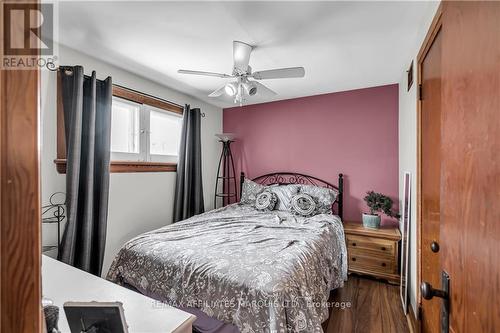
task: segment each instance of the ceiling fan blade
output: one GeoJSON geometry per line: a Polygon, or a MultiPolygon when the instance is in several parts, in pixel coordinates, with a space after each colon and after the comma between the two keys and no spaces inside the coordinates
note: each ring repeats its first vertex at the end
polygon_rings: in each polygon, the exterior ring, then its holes
{"type": "Polygon", "coordinates": [[[199,75],[203,76],[207,76],[223,78],[227,78],[234,77],[231,75],[211,72],[199,71],[187,70],[182,69],[178,70],[178,73],[185,74],[199,75]]]}
{"type": "Polygon", "coordinates": [[[233,49],[234,69],[242,74],[247,73],[250,57],[253,47],[250,45],[240,41],[233,41],[233,49]]]}
{"type": "Polygon", "coordinates": [[[258,82],[254,81],[251,82],[256,85],[257,89],[257,91],[256,95],[259,96],[266,97],[271,97],[277,95],[277,93],[272,90],[268,88],[264,85],[258,82]]]}
{"type": "Polygon", "coordinates": [[[305,71],[303,67],[294,67],[290,68],[285,68],[269,70],[259,71],[253,73],[252,76],[255,79],[260,80],[267,79],[290,78],[299,78],[304,77],[305,71]]]}
{"type": "Polygon", "coordinates": [[[225,85],[221,87],[214,91],[207,96],[211,97],[218,97],[224,94],[225,92],[225,85]]]}

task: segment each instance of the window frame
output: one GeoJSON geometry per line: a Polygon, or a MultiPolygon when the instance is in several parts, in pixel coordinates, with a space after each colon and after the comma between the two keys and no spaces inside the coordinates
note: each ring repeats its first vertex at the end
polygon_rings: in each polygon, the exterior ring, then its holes
{"type": "MultiPolygon", "coordinates": [[[[181,116],[183,115],[183,108],[179,105],[169,102],[157,97],[118,85],[113,84],[112,91],[113,97],[117,97],[122,99],[141,104],[140,117],[145,117],[143,110],[148,107],[165,112],[171,112],[181,116]]],[[[125,160],[117,160],[111,159],[110,166],[110,173],[117,173],[154,172],[177,172],[177,162],[125,160]]],[[[61,75],[58,71],[57,76],[57,157],[54,161],[58,173],[66,173],[67,162],[66,154],[65,130],[61,86],[61,75]]],[[[149,137],[146,143],[140,140],[140,145],[145,144],[149,144],[149,137]]],[[[147,131],[149,131],[149,121],[147,121],[147,131]]],[[[140,149],[140,151],[150,151],[146,150],[140,149]]]]}

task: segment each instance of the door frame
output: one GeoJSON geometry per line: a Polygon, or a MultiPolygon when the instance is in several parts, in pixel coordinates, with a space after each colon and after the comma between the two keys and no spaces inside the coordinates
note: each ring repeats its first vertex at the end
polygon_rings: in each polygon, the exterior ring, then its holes
{"type": "Polygon", "coordinates": [[[416,300],[418,308],[417,311],[417,318],[420,322],[420,308],[422,303],[422,299],[420,289],[420,285],[422,282],[422,253],[421,249],[422,243],[422,236],[421,232],[422,228],[422,183],[421,179],[422,163],[422,127],[421,114],[422,102],[421,98],[422,72],[422,63],[442,26],[442,10],[443,3],[441,2],[437,10],[417,56],[417,112],[417,167],[416,190],[417,207],[416,211],[417,219],[417,228],[416,232],[417,236],[417,295],[416,300]]]}
{"type": "MultiPolygon", "coordinates": [[[[41,282],[41,239],[40,198],[40,139],[39,135],[40,121],[40,105],[39,101],[40,89],[40,70],[36,67],[29,69],[0,69],[0,237],[0,332],[9,332],[30,333],[41,332],[43,327],[41,304],[42,291],[41,282]]],[[[0,6],[0,51],[3,55],[4,37],[4,13],[3,2],[0,6]]],[[[22,28],[16,25],[11,33],[24,33],[22,28]]],[[[41,0],[30,0],[31,4],[39,4],[41,0]]],[[[24,38],[29,38],[29,35],[24,34],[24,38]]],[[[39,54],[32,54],[35,58],[39,54]]]]}

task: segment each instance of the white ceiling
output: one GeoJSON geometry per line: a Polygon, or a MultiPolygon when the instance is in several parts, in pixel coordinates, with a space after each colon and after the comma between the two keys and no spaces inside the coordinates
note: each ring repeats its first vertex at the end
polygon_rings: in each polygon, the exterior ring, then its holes
{"type": "Polygon", "coordinates": [[[233,106],[231,99],[209,98],[208,94],[223,85],[229,79],[184,75],[176,73],[179,68],[227,73],[232,72],[232,40],[240,40],[256,46],[249,63],[255,71],[281,67],[304,66],[307,73],[304,78],[261,81],[279,94],[273,98],[264,100],[257,97],[249,98],[248,104],[396,83],[410,62],[418,29],[430,4],[426,2],[239,2],[117,2],[88,1],[86,2],[59,2],[59,42],[162,84],[184,92],[221,107],[233,106]]]}

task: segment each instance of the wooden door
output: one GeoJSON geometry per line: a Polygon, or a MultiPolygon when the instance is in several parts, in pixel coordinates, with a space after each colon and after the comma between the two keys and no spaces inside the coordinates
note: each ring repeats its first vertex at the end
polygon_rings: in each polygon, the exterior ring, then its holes
{"type": "Polygon", "coordinates": [[[500,332],[500,154],[500,2],[453,2],[443,3],[442,79],[441,186],[441,267],[450,274],[451,305],[450,332],[500,332]]]}
{"type": "MultiPolygon", "coordinates": [[[[431,243],[439,244],[440,239],[440,190],[441,168],[441,73],[442,47],[442,37],[441,30],[439,29],[429,42],[429,46],[423,55],[420,63],[421,79],[420,99],[421,103],[420,115],[421,127],[421,149],[420,162],[421,170],[420,175],[421,181],[421,258],[422,280],[428,282],[434,286],[440,286],[440,261],[439,252],[432,252],[431,243]]],[[[435,298],[422,303],[422,327],[424,332],[438,332],[439,326],[441,299],[435,298]]]]}
{"type": "MultiPolygon", "coordinates": [[[[41,305],[41,259],[39,169],[39,135],[38,130],[39,98],[39,71],[37,67],[29,69],[0,69],[0,76],[0,332],[33,333],[42,331],[41,305]]],[[[21,22],[12,21],[9,35],[4,30],[4,3],[0,2],[0,35],[4,38],[16,38],[20,33],[27,39],[30,34],[25,34],[21,22]]],[[[29,3],[38,3],[34,0],[29,3]]]]}

